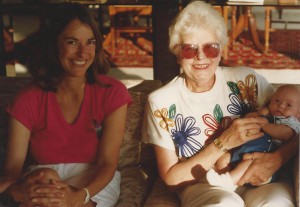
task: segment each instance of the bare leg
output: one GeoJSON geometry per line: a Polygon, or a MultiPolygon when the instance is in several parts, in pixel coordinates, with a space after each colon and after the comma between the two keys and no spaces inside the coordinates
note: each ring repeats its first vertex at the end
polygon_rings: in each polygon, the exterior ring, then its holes
{"type": "Polygon", "coordinates": [[[249,159],[250,160],[244,160],[239,163],[233,170],[229,172],[230,175],[234,184],[238,184],[237,183],[240,179],[251,164],[253,160],[249,159]]]}
{"type": "Polygon", "coordinates": [[[29,173],[24,179],[30,179],[32,177],[36,177],[40,174],[42,174],[42,176],[37,180],[34,182],[41,184],[49,184],[51,180],[61,181],[59,180],[61,180],[56,171],[50,168],[39,168],[29,173]]]}
{"type": "Polygon", "coordinates": [[[228,190],[234,191],[237,187],[237,183],[242,176],[245,172],[252,162],[252,160],[244,160],[236,166],[236,168],[229,172],[221,173],[220,174],[213,169],[209,170],[206,175],[206,177],[207,181],[210,185],[223,187],[228,190]]]}
{"type": "Polygon", "coordinates": [[[230,169],[230,161],[231,157],[230,153],[226,152],[228,153],[226,153],[219,158],[215,165],[215,169],[219,174],[222,173],[228,172],[230,169]]]}

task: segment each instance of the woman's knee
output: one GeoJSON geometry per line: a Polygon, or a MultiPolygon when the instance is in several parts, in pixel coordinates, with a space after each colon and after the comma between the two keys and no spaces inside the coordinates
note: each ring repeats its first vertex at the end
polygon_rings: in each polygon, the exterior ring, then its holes
{"type": "Polygon", "coordinates": [[[183,202],[182,205],[184,207],[196,207],[200,206],[205,207],[222,207],[226,206],[235,207],[243,207],[245,206],[243,200],[237,196],[230,194],[224,195],[226,194],[221,194],[223,195],[212,195],[214,196],[208,195],[203,195],[202,198],[198,197],[198,198],[195,197],[192,199],[185,200],[184,204],[183,202]]]}
{"type": "Polygon", "coordinates": [[[239,196],[232,192],[224,191],[225,192],[220,192],[220,194],[209,196],[207,196],[207,198],[203,206],[216,207],[222,207],[226,206],[235,207],[245,207],[244,202],[239,196]]]}
{"type": "Polygon", "coordinates": [[[272,183],[249,190],[243,196],[247,207],[269,207],[271,206],[294,207],[294,196],[293,198],[294,193],[293,188],[288,184],[290,183],[282,182],[275,182],[277,183],[272,183]]]}
{"type": "Polygon", "coordinates": [[[60,178],[56,171],[50,168],[39,168],[29,173],[25,178],[26,179],[30,179],[34,177],[37,178],[38,182],[43,183],[48,183],[52,180],[60,180],[60,178]]]}
{"type": "Polygon", "coordinates": [[[209,185],[205,185],[201,184],[203,185],[197,185],[187,191],[181,196],[182,206],[191,207],[196,207],[200,206],[207,207],[222,207],[226,206],[235,207],[245,207],[244,202],[241,197],[234,192],[232,191],[228,191],[221,188],[213,187],[209,185]]]}

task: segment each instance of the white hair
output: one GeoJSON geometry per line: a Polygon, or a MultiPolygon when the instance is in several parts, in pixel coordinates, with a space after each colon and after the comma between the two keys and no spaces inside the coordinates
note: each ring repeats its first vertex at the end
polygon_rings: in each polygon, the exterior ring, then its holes
{"type": "Polygon", "coordinates": [[[202,1],[193,1],[186,6],[176,17],[171,24],[169,28],[169,49],[176,55],[177,48],[182,42],[182,36],[199,30],[199,28],[205,29],[215,33],[218,41],[222,46],[226,45],[228,40],[227,32],[227,28],[224,20],[220,13],[209,4],[202,1]]]}

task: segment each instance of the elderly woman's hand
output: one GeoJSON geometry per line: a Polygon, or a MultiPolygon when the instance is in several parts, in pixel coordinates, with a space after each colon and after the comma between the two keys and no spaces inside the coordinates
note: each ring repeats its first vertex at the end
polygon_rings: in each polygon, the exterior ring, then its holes
{"type": "Polygon", "coordinates": [[[281,164],[279,160],[281,159],[277,153],[272,153],[257,152],[253,153],[245,154],[243,158],[244,160],[248,159],[252,159],[253,161],[252,163],[242,177],[237,184],[240,186],[246,184],[244,183],[249,183],[255,186],[259,185],[267,181],[281,166],[281,164]]]}
{"type": "Polygon", "coordinates": [[[249,118],[243,118],[235,119],[229,128],[224,131],[220,137],[220,140],[225,148],[227,149],[231,149],[239,146],[247,142],[258,138],[264,135],[261,131],[261,126],[265,121],[265,119],[260,117],[251,117],[249,118]]]}

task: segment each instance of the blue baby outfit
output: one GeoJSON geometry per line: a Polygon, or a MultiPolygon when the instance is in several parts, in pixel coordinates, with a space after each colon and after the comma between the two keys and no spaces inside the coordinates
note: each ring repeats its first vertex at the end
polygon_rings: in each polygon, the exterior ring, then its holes
{"type": "MultiPolygon", "coordinates": [[[[264,134],[264,135],[258,139],[252,140],[235,149],[233,153],[230,161],[232,166],[236,166],[243,158],[244,153],[259,152],[271,152],[275,150],[276,149],[279,142],[278,141],[273,139],[269,134],[265,133],[264,134]]],[[[265,118],[270,122],[268,123],[282,124],[286,125],[290,127],[298,134],[300,131],[300,123],[297,118],[293,117],[290,117],[286,118],[282,116],[261,116],[265,118]]],[[[272,181],[276,180],[277,174],[276,172],[274,176],[273,176],[271,181],[272,181]]]]}

